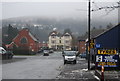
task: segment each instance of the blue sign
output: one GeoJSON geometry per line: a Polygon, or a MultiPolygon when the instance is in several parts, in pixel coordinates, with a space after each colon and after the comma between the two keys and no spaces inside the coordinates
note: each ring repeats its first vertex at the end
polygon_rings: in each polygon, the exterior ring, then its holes
{"type": "Polygon", "coordinates": [[[118,65],[119,55],[96,55],[96,62],[99,68],[100,67],[101,67],[102,64],[104,64],[104,67],[117,67],[118,65]]]}
{"type": "Polygon", "coordinates": [[[102,46],[100,44],[96,44],[95,46],[96,48],[100,48],[102,46]]]}

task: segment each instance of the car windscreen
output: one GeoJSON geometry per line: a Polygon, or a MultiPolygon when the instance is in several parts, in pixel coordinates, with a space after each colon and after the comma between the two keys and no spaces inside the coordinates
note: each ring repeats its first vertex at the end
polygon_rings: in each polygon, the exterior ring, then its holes
{"type": "Polygon", "coordinates": [[[0,54],[6,53],[7,52],[3,49],[0,49],[0,54]]]}
{"type": "Polygon", "coordinates": [[[1,49],[0,50],[0,54],[2,54],[3,53],[1,49]]]}
{"type": "Polygon", "coordinates": [[[75,56],[75,52],[71,52],[67,51],[69,52],[65,52],[65,56],[75,56]]]}
{"type": "Polygon", "coordinates": [[[5,51],[8,53],[12,53],[12,51],[5,51]]]}
{"type": "Polygon", "coordinates": [[[50,50],[44,50],[44,52],[48,52],[50,50]]]}

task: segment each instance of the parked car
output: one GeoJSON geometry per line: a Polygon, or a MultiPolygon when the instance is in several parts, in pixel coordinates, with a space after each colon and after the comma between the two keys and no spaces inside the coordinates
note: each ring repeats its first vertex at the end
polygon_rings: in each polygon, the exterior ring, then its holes
{"type": "Polygon", "coordinates": [[[83,53],[79,55],[81,58],[87,58],[86,53],[83,53]]]}
{"type": "Polygon", "coordinates": [[[63,50],[62,53],[63,58],[65,53],[63,50]]]}
{"type": "Polygon", "coordinates": [[[38,53],[42,53],[43,51],[41,48],[38,52],[38,53]]]}
{"type": "Polygon", "coordinates": [[[74,62],[72,63],[76,64],[77,57],[76,56],[76,52],[74,51],[64,51],[63,55],[64,53],[64,64],[66,64],[68,62],[74,62]]]}
{"type": "Polygon", "coordinates": [[[2,59],[12,59],[14,54],[13,55],[12,51],[7,51],[2,47],[0,47],[0,54],[2,55],[2,59]]]}
{"type": "Polygon", "coordinates": [[[53,49],[49,49],[49,53],[53,53],[55,51],[53,49]]]}
{"type": "Polygon", "coordinates": [[[45,50],[43,51],[44,55],[43,53],[44,56],[49,56],[49,50],[45,50]]]}

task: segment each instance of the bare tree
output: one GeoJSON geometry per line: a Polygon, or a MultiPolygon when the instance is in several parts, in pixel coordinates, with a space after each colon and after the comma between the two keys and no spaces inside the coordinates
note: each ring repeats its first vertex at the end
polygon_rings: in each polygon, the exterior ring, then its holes
{"type": "Polygon", "coordinates": [[[120,1],[117,1],[119,2],[115,2],[119,5],[115,5],[109,6],[99,7],[96,5],[95,2],[91,2],[94,4],[95,4],[96,8],[97,6],[97,9],[93,9],[90,11],[97,11],[102,10],[109,11],[107,13],[107,14],[111,12],[113,10],[120,8],[120,1]],[[108,10],[108,9],[109,9],[110,10],[108,10]]]}

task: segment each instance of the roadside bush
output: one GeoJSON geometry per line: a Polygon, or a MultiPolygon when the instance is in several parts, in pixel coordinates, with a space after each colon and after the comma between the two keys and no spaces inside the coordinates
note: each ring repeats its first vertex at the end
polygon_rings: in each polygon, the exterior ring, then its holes
{"type": "Polygon", "coordinates": [[[27,55],[36,54],[32,52],[27,48],[29,47],[17,47],[13,48],[13,51],[14,55],[27,55]]]}

